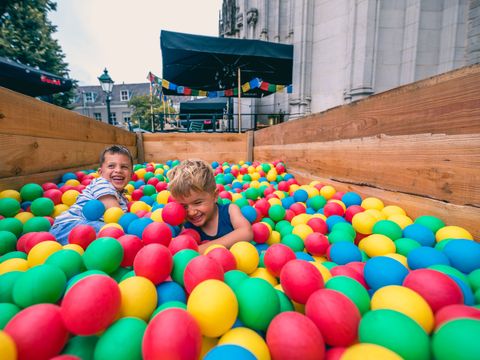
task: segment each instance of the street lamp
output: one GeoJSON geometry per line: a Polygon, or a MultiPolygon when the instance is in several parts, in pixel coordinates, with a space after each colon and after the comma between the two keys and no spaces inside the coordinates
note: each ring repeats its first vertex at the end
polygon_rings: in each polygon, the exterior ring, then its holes
{"type": "Polygon", "coordinates": [[[105,68],[103,73],[98,79],[100,82],[103,91],[105,92],[106,96],[107,111],[108,121],[109,124],[113,125],[112,123],[110,105],[112,89],[113,89],[114,82],[109,75],[107,69],[105,68]]]}

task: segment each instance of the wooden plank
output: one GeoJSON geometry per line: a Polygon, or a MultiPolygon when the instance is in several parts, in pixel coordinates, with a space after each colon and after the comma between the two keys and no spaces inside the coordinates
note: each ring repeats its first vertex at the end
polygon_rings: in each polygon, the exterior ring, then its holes
{"type": "Polygon", "coordinates": [[[142,133],[137,133],[136,136],[137,137],[136,142],[137,153],[138,157],[138,161],[139,163],[143,163],[145,161],[144,150],[143,136],[142,133]]]}
{"type": "Polygon", "coordinates": [[[306,117],[280,124],[256,131],[255,138],[256,145],[273,145],[355,138],[373,136],[378,134],[401,135],[422,133],[447,134],[459,134],[480,133],[480,65],[477,64],[441,75],[381,93],[360,101],[338,107],[306,117]]]}
{"type": "Polygon", "coordinates": [[[289,168],[288,172],[294,175],[297,180],[303,184],[307,184],[313,180],[321,181],[321,183],[334,186],[337,191],[352,191],[357,193],[363,197],[375,197],[382,200],[385,205],[396,205],[402,207],[407,213],[413,220],[422,215],[431,215],[436,216],[443,220],[448,225],[454,225],[463,227],[470,232],[477,241],[480,241],[480,229],[479,225],[480,213],[480,207],[457,205],[419,196],[384,190],[367,186],[350,184],[321,177],[293,168],[289,168]]]}
{"type": "Polygon", "coordinates": [[[255,132],[253,131],[247,131],[247,161],[253,162],[253,154],[254,140],[254,136],[255,132]]]}
{"type": "Polygon", "coordinates": [[[288,166],[322,177],[340,181],[366,185],[387,190],[413,194],[462,205],[480,206],[480,134],[464,135],[441,135],[422,134],[413,136],[382,136],[359,139],[282,145],[255,146],[255,160],[268,161],[279,158],[285,161],[288,166]]]}
{"type": "MultiPolygon", "coordinates": [[[[98,161],[99,154],[109,143],[96,143],[81,141],[74,141],[63,139],[55,139],[33,136],[23,136],[19,135],[13,136],[0,134],[0,170],[0,178],[29,175],[38,173],[42,173],[67,168],[80,168],[84,166],[98,161]]],[[[134,157],[137,158],[137,151],[135,146],[128,146],[134,157]]]]}
{"type": "Polygon", "coordinates": [[[175,132],[171,133],[166,133],[144,134],[143,135],[144,142],[157,141],[170,141],[174,142],[193,141],[200,141],[219,142],[217,141],[230,142],[245,141],[246,137],[246,134],[228,133],[184,133],[175,132]]]}
{"type": "Polygon", "coordinates": [[[34,98],[20,94],[10,90],[0,87],[0,133],[4,134],[47,137],[57,139],[90,142],[101,142],[113,144],[122,144],[130,146],[135,146],[136,142],[135,134],[108,124],[100,122],[71,111],[46,103],[34,98]]]}

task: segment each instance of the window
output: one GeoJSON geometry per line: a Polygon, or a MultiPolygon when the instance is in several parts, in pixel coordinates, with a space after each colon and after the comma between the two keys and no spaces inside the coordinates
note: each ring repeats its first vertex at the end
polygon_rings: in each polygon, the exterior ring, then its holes
{"type": "Polygon", "coordinates": [[[120,95],[120,100],[123,101],[128,101],[129,99],[129,91],[127,90],[121,90],[120,95]]]}
{"type": "Polygon", "coordinates": [[[130,112],[123,112],[122,115],[124,123],[126,124],[130,123],[131,119],[130,112]]]}
{"type": "Polygon", "coordinates": [[[113,125],[116,125],[117,123],[116,114],[117,113],[113,112],[111,114],[111,121],[113,125]]]}
{"type": "Polygon", "coordinates": [[[102,118],[101,113],[94,113],[94,116],[95,120],[102,121],[102,118]]]}
{"type": "Polygon", "coordinates": [[[88,102],[94,102],[96,97],[96,93],[94,92],[85,92],[85,101],[88,102]]]}

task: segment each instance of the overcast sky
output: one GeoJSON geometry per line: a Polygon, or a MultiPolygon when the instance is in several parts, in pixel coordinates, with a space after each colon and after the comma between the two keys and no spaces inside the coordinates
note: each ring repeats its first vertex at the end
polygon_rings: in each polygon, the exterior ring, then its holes
{"type": "Polygon", "coordinates": [[[149,71],[161,77],[160,30],[168,30],[203,35],[218,36],[218,18],[222,0],[57,0],[57,11],[50,13],[49,17],[53,24],[58,26],[57,32],[53,35],[59,42],[66,56],[71,78],[78,80],[80,85],[98,85],[98,77],[106,66],[115,83],[137,83],[146,82],[146,77],[149,71]]]}

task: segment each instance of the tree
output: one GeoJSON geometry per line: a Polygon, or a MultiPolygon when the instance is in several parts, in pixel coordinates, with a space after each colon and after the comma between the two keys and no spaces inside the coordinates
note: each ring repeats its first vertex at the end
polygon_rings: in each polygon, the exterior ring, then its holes
{"type": "MultiPolygon", "coordinates": [[[[0,7],[0,56],[8,58],[29,66],[36,67],[40,69],[62,77],[67,77],[69,72],[68,65],[64,60],[65,56],[57,40],[52,38],[52,34],[56,31],[56,27],[51,23],[47,17],[48,12],[56,10],[56,3],[51,0],[2,0],[0,7]]],[[[63,107],[68,107],[74,95],[73,89],[64,93],[54,94],[50,102],[63,107]]]]}
{"type": "Polygon", "coordinates": [[[156,96],[152,97],[152,102],[149,95],[138,95],[131,98],[129,102],[129,106],[133,107],[132,120],[133,125],[146,130],[152,130],[152,111],[153,115],[154,129],[159,129],[160,121],[162,117],[165,119],[175,117],[176,113],[175,109],[170,104],[169,106],[168,101],[163,101],[156,96]]]}

